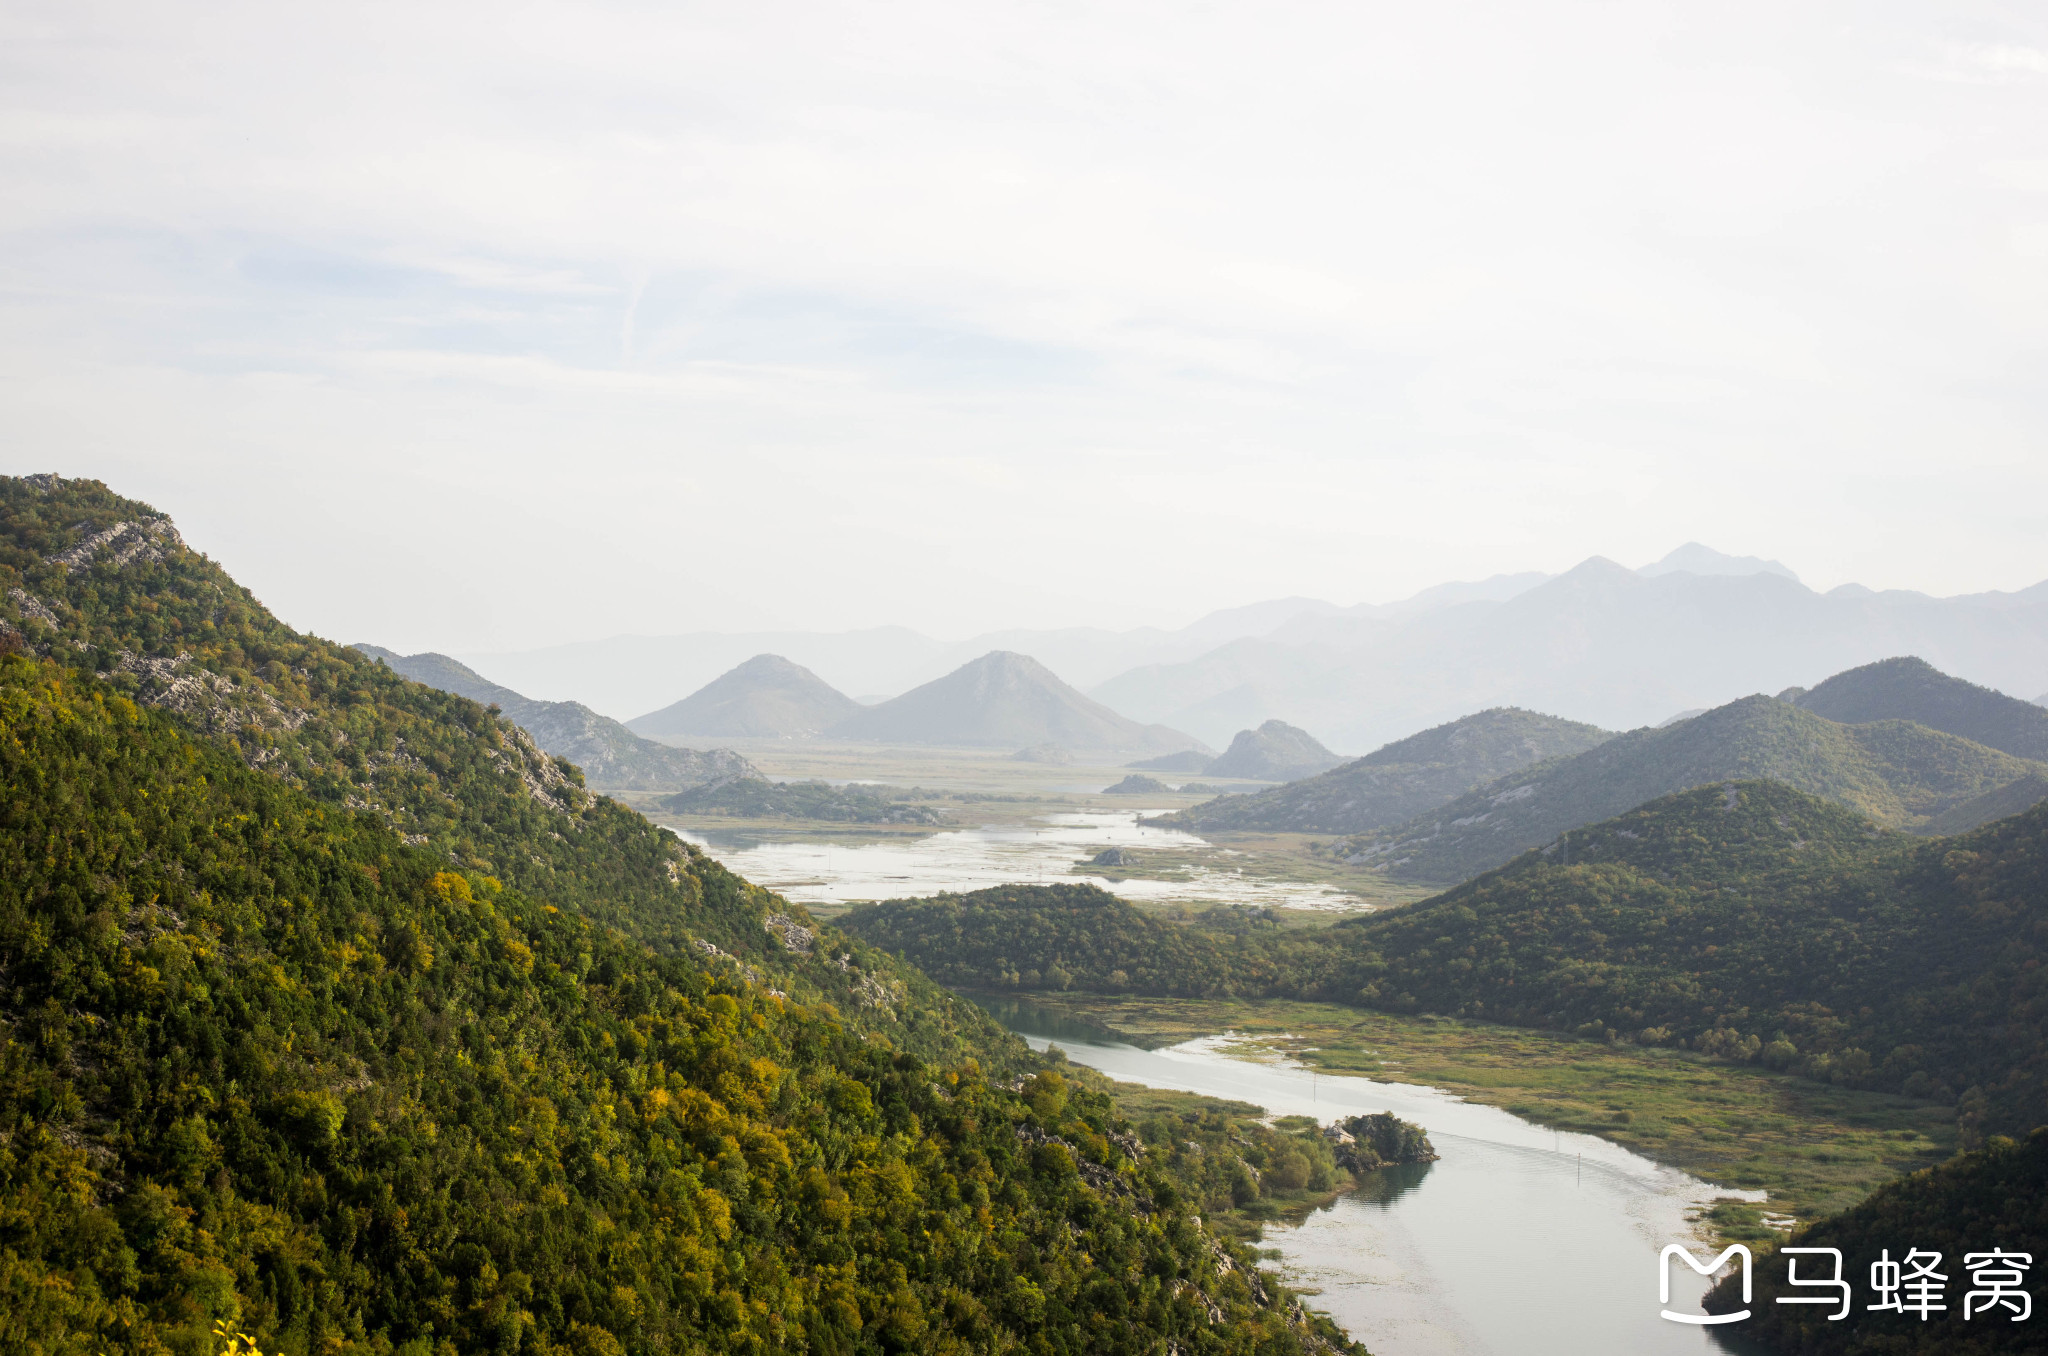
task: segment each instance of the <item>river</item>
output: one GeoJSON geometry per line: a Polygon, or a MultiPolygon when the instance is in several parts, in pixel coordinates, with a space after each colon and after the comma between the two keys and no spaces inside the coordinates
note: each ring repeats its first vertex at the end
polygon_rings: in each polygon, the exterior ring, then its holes
{"type": "MultiPolygon", "coordinates": [[[[1720,1195],[1735,1195],[1592,1136],[1552,1132],[1500,1110],[1463,1101],[1433,1088],[1321,1074],[1219,1035],[1153,1052],[1112,1042],[1017,1003],[1005,1002],[991,1008],[1040,1051],[1055,1040],[1071,1059],[1121,1080],[1254,1103],[1274,1115],[1310,1115],[1322,1120],[1387,1110],[1427,1128],[1440,1161],[1381,1173],[1296,1225],[1267,1224],[1264,1246],[1280,1251],[1282,1274],[1293,1284],[1322,1292],[1308,1300],[1380,1356],[1701,1356],[1749,1349],[1706,1330],[1661,1319],[1655,1267],[1664,1244],[1678,1242],[1703,1252],[1686,1221],[1687,1211],[1720,1195]]],[[[1671,1309],[1697,1314],[1704,1284],[1675,1262],[1671,1309]]]]}

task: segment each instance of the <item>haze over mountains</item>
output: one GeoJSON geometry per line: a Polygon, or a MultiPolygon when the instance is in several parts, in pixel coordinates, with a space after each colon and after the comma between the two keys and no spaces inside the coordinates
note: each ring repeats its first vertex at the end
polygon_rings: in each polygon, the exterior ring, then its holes
{"type": "Polygon", "coordinates": [[[1063,749],[1111,754],[1168,752],[1199,747],[1199,741],[1164,726],[1139,724],[1084,696],[1031,657],[998,650],[885,703],[857,710],[828,731],[833,738],[891,743],[1027,749],[1049,744],[1063,749]]]}
{"type": "Polygon", "coordinates": [[[1427,730],[1318,775],[1252,794],[1226,797],[1156,821],[1192,831],[1263,830],[1352,834],[1396,824],[1440,806],[1471,789],[1532,765],[1589,750],[1614,736],[1595,727],[1516,709],[1493,709],[1427,730]]]}
{"type": "Polygon", "coordinates": [[[754,656],[682,700],[627,722],[627,727],[640,734],[654,737],[699,735],[800,738],[818,735],[861,709],[860,704],[817,677],[813,672],[780,656],[766,653],[754,656]]]}
{"type": "Polygon", "coordinates": [[[1395,604],[1344,607],[1303,596],[1219,611],[1178,629],[998,631],[950,644],[898,627],[849,632],[627,637],[518,653],[468,656],[474,667],[524,691],[579,699],[622,719],[658,710],[761,651],[782,655],[844,693],[901,692],[995,648],[1024,653],[1132,721],[1170,725],[1217,746],[1273,717],[1295,724],[1331,748],[1370,748],[1481,709],[1513,704],[1617,730],[1657,722],[1678,711],[1716,706],[1751,692],[1775,692],[1892,655],[1919,654],[1944,671],[2013,694],[2048,687],[2048,585],[1940,599],[1903,590],[1876,592],[1852,584],[1817,594],[1776,561],[1725,555],[1693,542],[1638,571],[1595,557],[1560,576],[1526,573],[1438,586],[1395,604]]]}
{"type": "Polygon", "coordinates": [[[1750,696],[1663,729],[1643,728],[1607,740],[1583,753],[1534,765],[1507,775],[1382,833],[1365,835],[1351,844],[1353,862],[1385,862],[1391,875],[1440,883],[1465,879],[1551,842],[1567,830],[1613,816],[1661,796],[1712,783],[1765,778],[1855,809],[1886,827],[1930,831],[1939,817],[2048,771],[2044,766],[1911,721],[1894,719],[1852,725],[1833,722],[1785,701],[1750,696]]]}
{"type": "Polygon", "coordinates": [[[496,704],[508,719],[526,730],[545,753],[577,763],[592,787],[611,790],[678,791],[727,778],[761,776],[751,763],[730,748],[702,751],[668,746],[645,738],[576,702],[538,702],[486,679],[447,655],[430,652],[407,656],[361,642],[351,647],[417,682],[488,705],[496,704]]]}

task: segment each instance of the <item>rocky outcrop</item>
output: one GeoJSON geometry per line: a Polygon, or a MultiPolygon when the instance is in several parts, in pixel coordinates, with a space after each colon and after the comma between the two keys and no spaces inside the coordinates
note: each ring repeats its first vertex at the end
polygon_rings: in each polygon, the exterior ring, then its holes
{"type": "Polygon", "coordinates": [[[373,645],[359,644],[353,647],[412,680],[498,708],[505,718],[525,730],[548,755],[566,759],[581,769],[588,785],[601,790],[674,792],[734,778],[759,777],[760,773],[745,757],[730,749],[697,750],[671,747],[638,736],[625,726],[577,702],[541,702],[494,683],[449,656],[431,652],[405,656],[373,645]]]}

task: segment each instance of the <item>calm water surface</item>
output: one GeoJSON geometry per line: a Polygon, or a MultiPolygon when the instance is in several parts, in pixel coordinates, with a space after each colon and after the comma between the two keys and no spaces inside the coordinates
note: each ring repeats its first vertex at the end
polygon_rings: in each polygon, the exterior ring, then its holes
{"type": "MultiPolygon", "coordinates": [[[[1073,1060],[1129,1082],[1251,1102],[1275,1115],[1306,1114],[1322,1120],[1386,1110],[1427,1128],[1440,1161],[1386,1172],[1295,1226],[1268,1224],[1265,1246],[1281,1251],[1283,1272],[1293,1283],[1322,1291],[1310,1300],[1379,1356],[1614,1356],[1730,1353],[1715,1335],[1660,1319],[1655,1266],[1663,1244],[1681,1241],[1701,1251],[1684,1220],[1688,1208],[1730,1193],[1590,1136],[1556,1133],[1494,1108],[1468,1103],[1432,1088],[1316,1074],[1225,1037],[1212,1037],[1153,1052],[1114,1042],[1077,1024],[1051,1026],[1027,1005],[1001,1002],[991,1009],[1039,1050],[1055,1039],[1073,1060]]],[[[1672,1308],[1695,1313],[1705,1287],[1680,1265],[1674,1267],[1672,1308]]]]}
{"type": "Polygon", "coordinates": [[[1357,897],[1321,885],[1248,880],[1228,869],[1198,868],[1173,879],[1111,881],[1072,870],[1076,864],[1110,847],[1153,849],[1199,846],[1204,841],[1184,832],[1143,826],[1137,820],[1164,810],[1053,814],[1028,826],[991,826],[855,845],[779,834],[721,833],[670,829],[746,879],[806,904],[919,897],[1013,883],[1092,883],[1126,898],[1352,911],[1362,907],[1357,897]]]}

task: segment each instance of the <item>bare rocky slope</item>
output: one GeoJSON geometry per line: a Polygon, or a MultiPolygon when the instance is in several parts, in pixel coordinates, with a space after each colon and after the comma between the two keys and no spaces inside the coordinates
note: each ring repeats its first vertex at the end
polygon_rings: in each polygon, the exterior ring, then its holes
{"type": "Polygon", "coordinates": [[[408,679],[485,704],[498,706],[506,718],[528,732],[544,752],[571,761],[582,769],[589,785],[596,789],[676,792],[730,778],[762,776],[743,756],[727,748],[704,751],[670,747],[639,736],[625,726],[575,702],[537,701],[494,683],[446,655],[430,652],[406,656],[372,645],[356,644],[352,648],[385,664],[408,679]]]}
{"type": "Polygon", "coordinates": [[[701,736],[802,738],[815,736],[861,709],[860,705],[804,667],[776,654],[757,654],[680,701],[627,722],[628,729],[651,738],[701,736]]]}

